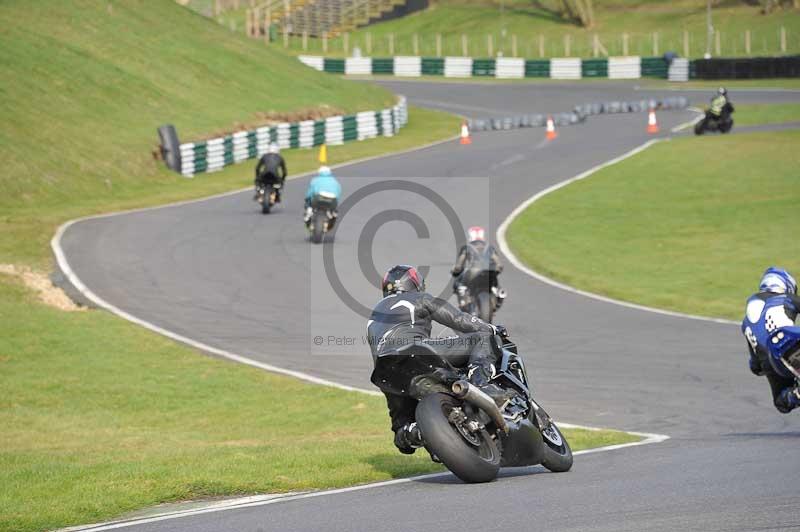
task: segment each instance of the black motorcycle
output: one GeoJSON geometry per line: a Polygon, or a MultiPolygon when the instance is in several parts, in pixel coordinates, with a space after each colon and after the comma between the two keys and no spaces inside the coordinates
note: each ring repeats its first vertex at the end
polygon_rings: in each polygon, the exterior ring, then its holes
{"type": "Polygon", "coordinates": [[[275,204],[280,202],[280,195],[281,183],[273,183],[266,185],[259,185],[257,189],[256,200],[261,206],[262,210],[262,214],[269,214],[272,208],[275,204]]]}
{"type": "Polygon", "coordinates": [[[467,359],[449,362],[425,344],[413,344],[378,357],[371,379],[374,384],[387,393],[412,397],[419,400],[416,410],[416,419],[426,448],[434,460],[441,462],[460,479],[470,483],[491,481],[497,476],[500,467],[514,467],[540,464],[554,472],[567,472],[574,462],[569,444],[551,418],[533,399],[524,365],[515,345],[501,327],[502,335],[494,336],[493,347],[500,362],[489,386],[493,386],[495,399],[466,380],[465,369],[467,359]]]}
{"type": "Polygon", "coordinates": [[[326,192],[321,192],[312,198],[309,205],[310,212],[307,212],[305,221],[312,243],[321,243],[325,234],[332,230],[335,224],[337,215],[336,210],[338,202],[336,196],[326,192]]]}
{"type": "Polygon", "coordinates": [[[499,309],[506,296],[504,289],[498,289],[494,280],[495,273],[487,271],[465,282],[460,280],[456,281],[454,288],[460,309],[480,318],[485,321],[491,323],[495,312],[499,309]]]}
{"type": "Polygon", "coordinates": [[[701,135],[707,132],[713,132],[728,133],[732,129],[734,122],[731,115],[734,111],[733,107],[730,103],[726,103],[720,115],[716,116],[707,111],[704,118],[695,124],[694,131],[695,135],[701,135]]]}

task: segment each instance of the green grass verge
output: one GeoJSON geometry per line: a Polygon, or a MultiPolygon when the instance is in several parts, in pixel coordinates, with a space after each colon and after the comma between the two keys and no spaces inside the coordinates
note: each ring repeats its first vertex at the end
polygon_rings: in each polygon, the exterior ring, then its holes
{"type": "Polygon", "coordinates": [[[800,121],[800,104],[792,103],[782,103],[780,104],[750,104],[736,105],[734,114],[735,126],[745,126],[767,124],[776,124],[800,121]]]}
{"type": "MultiPolygon", "coordinates": [[[[35,531],[108,519],[129,511],[164,502],[216,496],[338,487],[441,470],[421,453],[409,458],[394,451],[384,399],[310,384],[197,354],[192,350],[101,311],[65,313],[37,302],[30,292],[0,274],[0,424],[3,428],[0,444],[0,530],[35,531]]],[[[639,439],[623,433],[564,430],[575,450],[639,439]]]]}
{"type": "MultiPolygon", "coordinates": [[[[417,35],[420,55],[436,55],[436,33],[442,35],[442,55],[462,55],[461,35],[467,35],[469,43],[468,54],[477,57],[493,56],[499,51],[507,56],[512,54],[512,36],[517,35],[517,55],[534,59],[539,56],[539,37],[544,36],[544,57],[562,57],[566,55],[565,36],[570,36],[570,56],[591,57],[593,36],[597,34],[610,55],[623,55],[623,34],[628,34],[628,53],[632,55],[653,56],[672,50],[683,54],[683,31],[689,31],[689,57],[701,57],[706,50],[706,5],[696,0],[653,1],[633,0],[606,0],[594,2],[596,25],[590,29],[579,28],[565,20],[552,8],[559,2],[553,1],[532,2],[528,0],[437,0],[427,9],[408,16],[358,29],[349,36],[349,49],[358,46],[365,55],[389,56],[389,34],[393,35],[395,55],[413,55],[413,35],[417,35]],[[658,53],[654,53],[652,35],[658,31],[658,53]],[[488,49],[487,38],[492,35],[492,54],[488,49]],[[367,34],[372,46],[367,46],[367,34]]],[[[787,33],[787,53],[800,52],[800,12],[795,9],[779,10],[767,15],[761,14],[759,7],[742,1],[718,3],[712,9],[713,25],[720,33],[720,55],[712,45],[712,53],[726,57],[745,56],[745,30],[751,30],[751,55],[780,55],[780,28],[785,26],[787,33]]],[[[244,9],[223,14],[219,19],[220,23],[239,32],[244,32],[244,9]]],[[[329,54],[344,55],[343,39],[338,38],[329,40],[329,54]]],[[[320,39],[309,39],[308,53],[321,53],[322,44],[320,39]]],[[[297,36],[291,39],[290,50],[302,54],[302,39],[297,36]]]]}
{"type": "Polygon", "coordinates": [[[800,272],[800,260],[791,239],[800,229],[796,213],[800,192],[797,179],[799,131],[684,138],[660,143],[637,155],[540,199],[512,222],[508,234],[509,244],[520,259],[544,274],[585,290],[637,303],[683,312],[734,319],[740,318],[744,299],[755,290],[760,273],[769,265],[779,265],[800,272]],[[788,237],[786,245],[778,242],[788,237]]]}

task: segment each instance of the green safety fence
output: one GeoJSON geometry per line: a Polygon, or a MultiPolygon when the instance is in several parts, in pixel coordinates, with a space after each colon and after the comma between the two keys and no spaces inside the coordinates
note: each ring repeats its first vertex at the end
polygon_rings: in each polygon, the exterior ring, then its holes
{"type": "Polygon", "coordinates": [[[423,57],[421,61],[421,75],[444,75],[444,58],[439,58],[423,57]]]}
{"type": "Polygon", "coordinates": [[[525,60],[525,77],[550,77],[550,60],[525,60]]]}

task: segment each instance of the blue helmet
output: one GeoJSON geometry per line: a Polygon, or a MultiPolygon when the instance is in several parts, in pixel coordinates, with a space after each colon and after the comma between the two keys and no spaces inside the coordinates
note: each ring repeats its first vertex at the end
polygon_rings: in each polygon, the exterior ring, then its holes
{"type": "Polygon", "coordinates": [[[318,171],[318,175],[322,177],[328,177],[332,176],[332,174],[331,169],[327,166],[321,166],[318,171]]]}
{"type": "Polygon", "coordinates": [[[797,283],[793,277],[785,270],[777,267],[770,267],[764,272],[758,289],[763,292],[779,293],[784,294],[797,294],[797,283]]]}

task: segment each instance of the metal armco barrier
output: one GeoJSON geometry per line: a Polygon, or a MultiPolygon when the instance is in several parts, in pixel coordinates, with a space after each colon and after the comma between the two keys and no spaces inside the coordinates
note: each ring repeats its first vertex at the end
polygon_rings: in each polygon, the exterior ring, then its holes
{"type": "MultiPolygon", "coordinates": [[[[394,107],[377,111],[366,111],[353,115],[329,117],[323,120],[309,120],[296,123],[283,123],[272,126],[266,126],[250,131],[242,131],[224,137],[198,142],[180,144],[180,171],[184,176],[191,177],[199,173],[217,171],[228,165],[259,157],[267,151],[269,144],[275,142],[283,149],[290,148],[308,148],[324,144],[335,145],[350,141],[366,139],[379,136],[393,136],[408,122],[408,115],[406,98],[401,96],[394,107]]],[[[358,72],[364,69],[364,62],[351,63],[350,69],[358,72]]],[[[340,59],[342,72],[345,68],[344,61],[340,59]]],[[[374,61],[369,60],[369,64],[374,65],[374,61]]]]}

